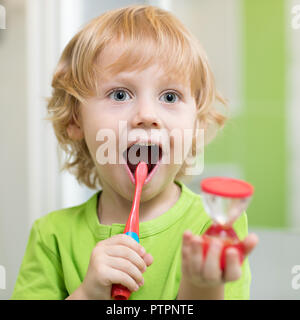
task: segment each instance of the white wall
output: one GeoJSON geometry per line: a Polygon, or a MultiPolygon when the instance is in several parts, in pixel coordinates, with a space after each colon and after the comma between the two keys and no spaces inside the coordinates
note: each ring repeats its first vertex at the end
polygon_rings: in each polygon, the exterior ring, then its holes
{"type": "Polygon", "coordinates": [[[300,3],[298,0],[289,0],[285,2],[286,16],[286,33],[287,77],[286,87],[287,97],[286,105],[287,107],[287,113],[286,122],[288,155],[289,163],[287,167],[288,173],[288,193],[290,196],[290,200],[287,207],[288,212],[290,212],[289,219],[289,225],[300,232],[300,199],[299,195],[300,183],[300,140],[299,133],[300,111],[300,92],[299,88],[300,82],[300,29],[294,29],[292,26],[292,19],[295,15],[292,15],[292,8],[300,3]]]}
{"type": "Polygon", "coordinates": [[[259,243],[258,245],[249,257],[252,276],[252,282],[250,294],[250,299],[272,299],[283,299],[281,300],[289,299],[300,300],[300,285],[299,270],[298,279],[293,279],[298,285],[298,289],[292,285],[293,278],[297,275],[292,273],[293,266],[300,266],[300,234],[297,232],[278,230],[250,229],[250,232],[255,232],[259,238],[259,243]]]}

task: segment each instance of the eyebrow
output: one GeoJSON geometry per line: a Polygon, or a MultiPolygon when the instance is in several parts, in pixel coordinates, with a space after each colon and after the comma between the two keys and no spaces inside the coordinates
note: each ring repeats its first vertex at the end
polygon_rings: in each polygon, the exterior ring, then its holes
{"type": "MultiPolygon", "coordinates": [[[[177,88],[180,90],[184,91],[188,90],[188,87],[180,82],[179,82],[172,78],[165,77],[161,77],[160,79],[159,77],[159,85],[163,86],[167,86],[177,88]]],[[[136,77],[127,75],[128,76],[122,75],[117,75],[114,77],[113,75],[112,78],[108,77],[105,80],[109,82],[126,82],[130,84],[130,85],[134,85],[135,83],[134,78],[136,77]]]]}

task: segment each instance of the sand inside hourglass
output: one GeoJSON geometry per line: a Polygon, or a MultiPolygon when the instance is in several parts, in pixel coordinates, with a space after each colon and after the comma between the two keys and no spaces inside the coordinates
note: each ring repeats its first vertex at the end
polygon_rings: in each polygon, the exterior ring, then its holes
{"type": "Polygon", "coordinates": [[[252,197],[236,198],[225,197],[214,195],[209,193],[203,192],[202,194],[204,207],[206,211],[210,216],[214,222],[224,227],[230,227],[239,216],[244,212],[248,205],[252,197]]]}

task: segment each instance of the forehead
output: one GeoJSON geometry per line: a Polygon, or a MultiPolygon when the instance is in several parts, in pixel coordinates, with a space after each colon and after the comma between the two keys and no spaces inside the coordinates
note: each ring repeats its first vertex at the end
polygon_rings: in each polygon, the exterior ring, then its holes
{"type": "Polygon", "coordinates": [[[141,45],[126,44],[120,40],[118,41],[114,41],[105,46],[97,58],[97,70],[101,79],[108,79],[112,77],[117,77],[121,79],[125,77],[128,78],[133,77],[133,74],[138,71],[142,72],[146,69],[150,69],[155,73],[156,77],[159,77],[161,82],[170,83],[170,82],[187,87],[190,87],[189,74],[173,63],[168,58],[167,52],[163,57],[156,54],[155,49],[148,46],[147,49],[141,45]]]}

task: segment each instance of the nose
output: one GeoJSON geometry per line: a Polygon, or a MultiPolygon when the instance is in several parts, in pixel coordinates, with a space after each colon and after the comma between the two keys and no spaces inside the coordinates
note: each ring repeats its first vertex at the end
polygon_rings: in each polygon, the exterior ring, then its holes
{"type": "Polygon", "coordinates": [[[136,111],[133,117],[132,121],[132,125],[133,127],[142,128],[157,128],[155,129],[161,128],[161,121],[156,112],[153,103],[142,102],[140,105],[136,106],[136,111]]]}

